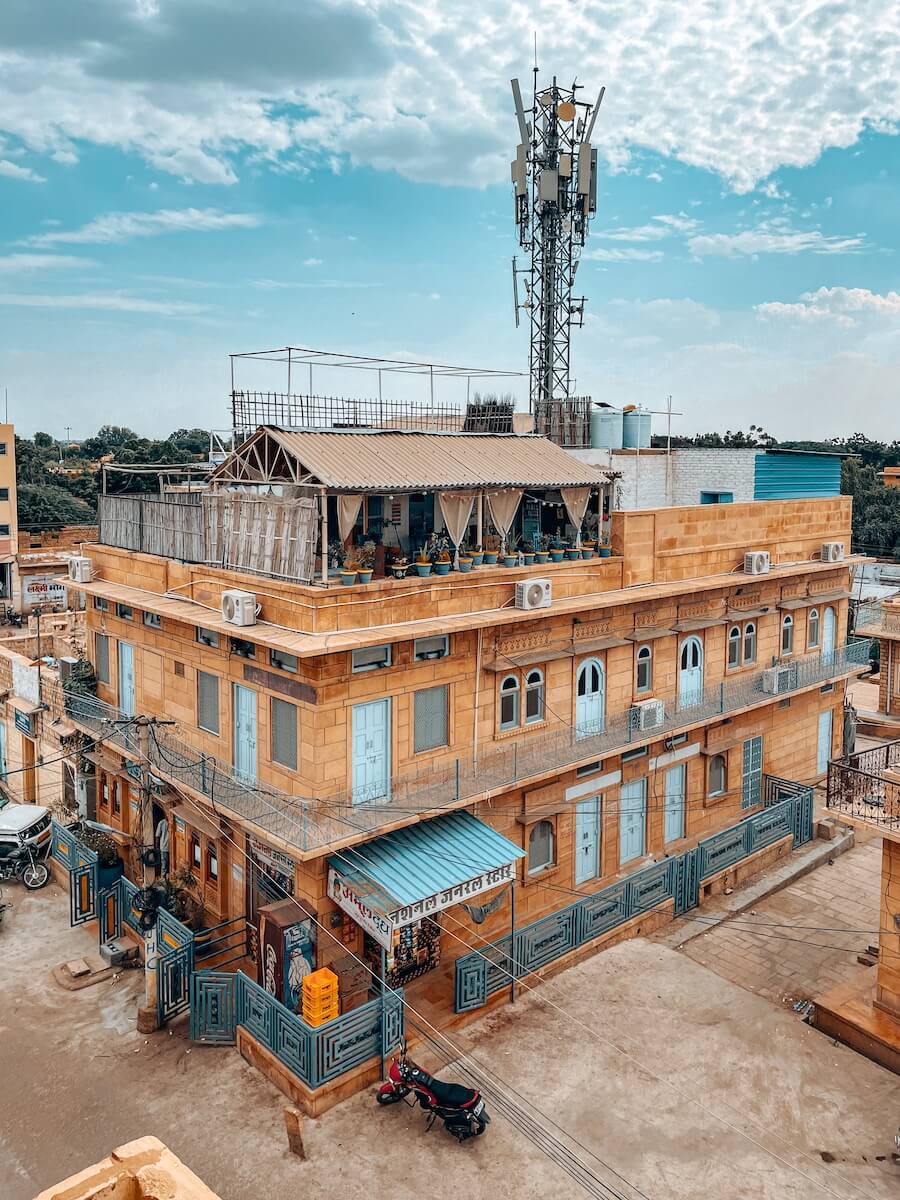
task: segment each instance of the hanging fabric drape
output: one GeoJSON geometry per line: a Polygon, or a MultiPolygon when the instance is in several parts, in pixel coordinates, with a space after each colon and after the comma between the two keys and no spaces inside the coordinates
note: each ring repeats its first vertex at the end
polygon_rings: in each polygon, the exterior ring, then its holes
{"type": "Polygon", "coordinates": [[[487,493],[487,499],[492,523],[502,539],[502,550],[506,550],[507,539],[509,531],[512,525],[523,494],[523,489],[507,489],[507,490],[487,493]]]}
{"type": "Polygon", "coordinates": [[[337,509],[339,533],[342,544],[346,542],[356,523],[361,509],[363,498],[362,494],[342,494],[337,496],[337,509]]]}
{"type": "Polygon", "coordinates": [[[591,492],[590,487],[561,489],[561,494],[566,511],[570,521],[576,530],[576,545],[581,546],[581,529],[591,492]]]}
{"type": "Polygon", "coordinates": [[[440,510],[446,527],[455,549],[454,563],[458,566],[459,546],[467,530],[473,507],[474,493],[470,492],[440,492],[439,497],[440,510]]]}

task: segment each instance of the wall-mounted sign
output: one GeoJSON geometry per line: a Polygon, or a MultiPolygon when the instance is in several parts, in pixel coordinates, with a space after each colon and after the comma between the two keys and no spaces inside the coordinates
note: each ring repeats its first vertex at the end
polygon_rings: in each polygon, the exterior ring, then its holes
{"type": "Polygon", "coordinates": [[[23,606],[50,604],[66,605],[66,588],[65,584],[66,576],[58,575],[43,574],[22,576],[22,602],[23,606]]]}
{"type": "Polygon", "coordinates": [[[34,737],[34,715],[24,713],[16,709],[14,712],[14,720],[15,728],[30,737],[34,737]]]}
{"type": "Polygon", "coordinates": [[[513,863],[507,863],[478,875],[451,888],[444,889],[427,897],[386,913],[375,911],[363,902],[350,885],[333,868],[329,869],[328,895],[382,945],[391,950],[395,932],[417,921],[460,903],[513,879],[513,863]]]}

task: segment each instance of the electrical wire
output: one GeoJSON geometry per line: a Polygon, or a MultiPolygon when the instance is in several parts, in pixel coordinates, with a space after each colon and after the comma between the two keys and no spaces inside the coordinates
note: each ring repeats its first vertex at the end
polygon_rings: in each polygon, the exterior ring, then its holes
{"type": "MultiPolygon", "coordinates": [[[[825,1191],[841,1200],[846,1200],[846,1197],[841,1197],[840,1193],[835,1192],[830,1188],[825,1185],[820,1184],[805,1172],[764,1145],[752,1136],[706,1106],[697,1097],[686,1092],[670,1081],[655,1073],[654,1071],[610,1039],[606,1038],[596,1030],[562,1008],[547,997],[539,995],[538,999],[543,1000],[563,1015],[583,1028],[587,1033],[610,1046],[632,1062],[660,1083],[669,1087],[687,1101],[695,1104],[699,1107],[715,1120],[716,1120],[755,1145],[760,1149],[795,1172],[809,1181],[815,1183],[819,1186],[823,1186],[825,1191]]],[[[818,1163],[802,1150],[788,1141],[778,1133],[767,1129],[765,1132],[772,1134],[785,1144],[809,1161],[814,1162],[817,1167],[823,1166],[818,1163]]],[[[482,953],[467,943],[462,943],[472,952],[478,954],[493,967],[495,967],[508,976],[512,982],[514,978],[510,972],[506,971],[498,964],[489,959],[482,953]]],[[[373,978],[377,978],[374,971],[357,956],[353,955],[356,960],[364,965],[373,978]]],[[[867,1196],[870,1194],[864,1192],[851,1182],[850,1186],[862,1196],[867,1196]]],[[[310,918],[306,913],[306,919],[313,919],[317,926],[327,933],[324,926],[315,918],[310,918]]],[[[197,809],[202,812],[201,806],[190,797],[185,796],[193,805],[197,809]]],[[[235,848],[247,858],[246,854],[234,843],[232,839],[228,839],[235,848]]],[[[535,991],[534,986],[523,983],[522,985],[530,991],[535,991]]],[[[425,1022],[435,1033],[441,1033],[426,1021],[425,1022]]],[[[513,964],[518,969],[522,966],[513,958],[513,964]]],[[[412,1009],[421,1020],[424,1020],[421,1014],[412,1009]]],[[[335,852],[335,857],[343,857],[340,852],[335,852]]],[[[848,1183],[842,1177],[838,1176],[842,1183],[848,1183]]],[[[397,995],[396,989],[389,989],[395,995],[397,995]]],[[[829,1169],[829,1174],[837,1174],[829,1169]]],[[[534,972],[524,972],[531,975],[534,972]]],[[[352,864],[351,860],[346,860],[352,864]]],[[[518,982],[523,982],[520,978],[518,982]]],[[[546,1119],[546,1114],[542,1114],[546,1119]]]]}

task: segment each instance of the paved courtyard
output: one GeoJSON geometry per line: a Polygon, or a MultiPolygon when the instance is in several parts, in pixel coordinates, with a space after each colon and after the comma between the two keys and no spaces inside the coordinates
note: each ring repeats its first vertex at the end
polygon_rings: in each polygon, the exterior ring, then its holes
{"type": "MultiPolygon", "coordinates": [[[[810,998],[856,976],[862,968],[856,957],[878,941],[881,856],[881,839],[869,839],[770,896],[685,944],[682,952],[719,975],[777,1003],[790,1005],[810,998]]],[[[692,926],[695,930],[704,928],[699,921],[692,926]]]]}
{"type": "MultiPolygon", "coordinates": [[[[652,1200],[693,1200],[706,1195],[731,1200],[817,1200],[824,1196],[885,1198],[899,1194],[900,1168],[891,1162],[898,1093],[896,1077],[829,1041],[787,1013],[664,946],[637,940],[600,954],[464,1031],[457,1039],[517,1094],[516,1103],[546,1128],[551,1120],[578,1140],[566,1148],[632,1200],[638,1195],[600,1165],[602,1160],[652,1200]]],[[[497,1112],[485,1138],[460,1148],[437,1127],[428,1135],[417,1109],[376,1109],[369,1091],[305,1126],[310,1160],[304,1164],[287,1154],[280,1095],[231,1049],[192,1047],[182,1026],[147,1038],[134,1032],[134,1011],[141,978],[132,972],[76,993],[65,992],[49,979],[53,965],[93,949],[92,934],[68,928],[67,897],[54,885],[34,896],[9,888],[17,907],[0,928],[0,1192],[5,1200],[30,1200],[39,1189],[108,1153],[110,1148],[144,1134],[156,1134],[227,1200],[280,1200],[289,1195],[334,1195],[351,1200],[509,1196],[530,1200],[569,1200],[585,1193],[497,1112]]]]}

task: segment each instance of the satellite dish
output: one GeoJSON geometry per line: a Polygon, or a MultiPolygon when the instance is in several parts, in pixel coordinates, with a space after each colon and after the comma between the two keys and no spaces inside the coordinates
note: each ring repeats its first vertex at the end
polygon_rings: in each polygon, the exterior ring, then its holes
{"type": "Polygon", "coordinates": [[[567,123],[573,121],[576,115],[576,107],[574,103],[568,102],[562,102],[557,107],[557,115],[560,120],[567,123]]]}

